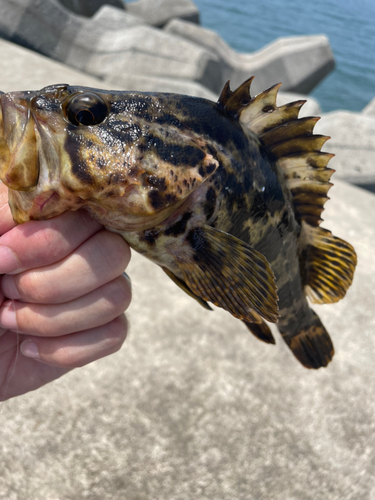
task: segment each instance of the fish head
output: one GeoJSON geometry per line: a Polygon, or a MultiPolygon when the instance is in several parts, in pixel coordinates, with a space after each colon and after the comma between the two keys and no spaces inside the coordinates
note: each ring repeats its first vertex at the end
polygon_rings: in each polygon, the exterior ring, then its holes
{"type": "Polygon", "coordinates": [[[204,141],[194,136],[188,127],[165,124],[165,97],[162,104],[160,95],[129,92],[112,92],[60,84],[46,87],[40,91],[11,92],[0,95],[0,179],[9,189],[9,202],[14,219],[20,223],[30,220],[48,219],[69,210],[86,209],[103,224],[121,231],[144,230],[164,220],[217,169],[218,163],[207,150],[204,141]]]}

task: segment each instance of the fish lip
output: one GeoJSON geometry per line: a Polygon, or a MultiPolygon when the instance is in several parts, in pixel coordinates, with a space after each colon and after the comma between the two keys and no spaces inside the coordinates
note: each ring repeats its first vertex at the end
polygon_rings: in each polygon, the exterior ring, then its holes
{"type": "Polygon", "coordinates": [[[30,91],[22,92],[16,91],[0,95],[0,178],[2,182],[10,188],[15,190],[26,191],[34,190],[37,184],[39,172],[36,146],[35,125],[35,118],[31,115],[30,100],[35,93],[30,91]]]}
{"type": "Polygon", "coordinates": [[[10,149],[14,148],[19,143],[22,138],[23,132],[28,121],[31,113],[29,100],[25,96],[25,92],[11,92],[9,93],[3,93],[0,97],[0,101],[2,132],[2,136],[6,141],[10,149]]]}
{"type": "Polygon", "coordinates": [[[9,202],[14,220],[19,223],[26,222],[30,220],[43,220],[58,216],[67,211],[75,211],[79,209],[84,205],[85,201],[77,195],[60,191],[59,189],[52,188],[38,193],[24,193],[14,190],[9,190],[9,202]]]}

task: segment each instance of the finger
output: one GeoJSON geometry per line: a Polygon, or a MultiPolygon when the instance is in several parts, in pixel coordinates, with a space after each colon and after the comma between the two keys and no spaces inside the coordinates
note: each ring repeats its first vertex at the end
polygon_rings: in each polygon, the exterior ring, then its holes
{"type": "Polygon", "coordinates": [[[4,296],[4,292],[3,294],[1,286],[2,284],[2,280],[4,276],[0,276],[0,307],[3,302],[5,297],[4,296]]]}
{"type": "Polygon", "coordinates": [[[20,342],[21,344],[25,336],[17,335],[9,330],[1,337],[0,348],[0,362],[1,366],[0,375],[0,402],[36,389],[49,382],[58,378],[69,371],[72,368],[65,368],[50,366],[32,358],[20,355],[20,342]]]}
{"type": "Polygon", "coordinates": [[[111,321],[126,310],[131,300],[131,291],[127,280],[124,276],[120,276],[114,280],[86,295],[68,303],[52,305],[38,304],[27,304],[17,301],[5,301],[0,310],[0,327],[26,334],[52,337],[81,331],[103,325],[111,321]]]}
{"type": "Polygon", "coordinates": [[[31,221],[15,227],[0,237],[0,273],[18,273],[30,269],[52,264],[66,257],[92,235],[103,228],[100,224],[83,211],[72,212],[68,211],[58,217],[44,221],[31,221]]]}
{"type": "Polygon", "coordinates": [[[73,368],[82,366],[115,352],[120,349],[127,336],[128,327],[126,317],[122,314],[107,324],[91,329],[69,335],[53,338],[29,337],[22,343],[20,349],[22,354],[28,357],[31,357],[51,366],[62,368],[73,368]]]}
{"type": "Polygon", "coordinates": [[[22,335],[16,335],[11,331],[0,332],[2,336],[0,344],[0,358],[4,372],[0,376],[0,401],[14,397],[29,391],[34,390],[49,382],[58,378],[72,369],[86,364],[117,351],[122,345],[127,335],[128,327],[125,315],[122,314],[106,325],[74,334],[53,338],[30,337],[22,335]]]}
{"type": "Polygon", "coordinates": [[[50,304],[68,302],[86,294],[118,277],[126,268],[130,259],[130,249],[123,238],[117,234],[103,230],[95,234],[81,245],[75,252],[56,264],[25,272],[15,275],[4,275],[1,282],[1,289],[6,298],[21,300],[25,302],[50,304]]]}
{"type": "Polygon", "coordinates": [[[117,351],[122,345],[126,337],[128,328],[125,316],[121,315],[106,325],[74,334],[53,338],[30,337],[21,335],[16,335],[9,330],[5,332],[0,343],[0,361],[7,366],[9,370],[5,372],[2,380],[0,376],[0,401],[14,397],[36,389],[49,382],[58,378],[72,369],[86,364],[117,351]]]}
{"type": "Polygon", "coordinates": [[[8,203],[8,188],[0,180],[0,235],[4,234],[11,229],[16,226],[16,224],[13,219],[8,203]]]}

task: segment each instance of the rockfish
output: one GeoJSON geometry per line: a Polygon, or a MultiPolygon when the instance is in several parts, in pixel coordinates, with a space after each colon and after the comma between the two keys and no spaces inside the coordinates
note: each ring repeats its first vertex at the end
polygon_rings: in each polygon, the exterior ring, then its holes
{"type": "Polygon", "coordinates": [[[159,265],[174,282],[203,306],[210,309],[209,302],[224,309],[245,323],[248,329],[263,342],[274,343],[274,338],[265,321],[276,323],[281,335],[299,361],[307,368],[325,367],[332,358],[334,349],[327,331],[308,303],[333,303],[343,298],[353,278],[357,258],[353,247],[319,226],[333,170],[326,166],[333,155],[320,151],[328,137],[312,134],[318,117],[297,118],[304,101],[298,101],[279,107],[275,104],[279,84],[254,97],[250,95],[251,78],[234,91],[226,84],[217,103],[204,99],[174,94],[107,91],[61,84],[49,86],[39,91],[12,92],[0,95],[0,180],[9,187],[9,203],[16,223],[50,218],[69,210],[85,209],[108,228],[122,235],[131,247],[159,265]]]}

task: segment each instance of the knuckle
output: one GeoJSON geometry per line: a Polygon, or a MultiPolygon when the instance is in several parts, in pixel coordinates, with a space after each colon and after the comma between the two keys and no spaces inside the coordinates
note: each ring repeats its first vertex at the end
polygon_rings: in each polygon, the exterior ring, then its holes
{"type": "Polygon", "coordinates": [[[108,349],[111,353],[117,352],[122,346],[127,336],[128,327],[128,323],[125,314],[122,314],[110,322],[107,326],[105,335],[108,349]]]}
{"type": "Polygon", "coordinates": [[[43,319],[43,316],[38,314],[27,306],[21,307],[23,308],[16,309],[16,319],[19,330],[23,333],[26,334],[45,336],[49,335],[50,333],[46,323],[43,319]]]}
{"type": "Polygon", "coordinates": [[[25,298],[36,303],[53,303],[58,300],[60,287],[58,282],[44,279],[44,274],[37,271],[26,272],[15,281],[15,285],[21,297],[25,298]]]}
{"type": "Polygon", "coordinates": [[[106,230],[104,230],[97,234],[100,241],[98,248],[100,251],[100,257],[104,259],[108,267],[117,273],[121,273],[127,266],[130,259],[130,249],[124,239],[119,235],[106,230]]]}
{"type": "Polygon", "coordinates": [[[107,289],[105,292],[107,297],[110,302],[111,306],[115,312],[121,313],[125,311],[129,305],[131,298],[131,293],[129,285],[125,277],[119,276],[107,285],[107,289]]]}
{"type": "Polygon", "coordinates": [[[60,255],[61,250],[65,245],[65,239],[63,234],[62,234],[53,227],[53,222],[47,223],[45,228],[41,231],[37,233],[36,237],[36,241],[38,248],[40,248],[42,255],[60,255]]]}

